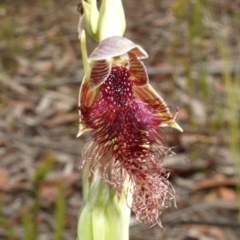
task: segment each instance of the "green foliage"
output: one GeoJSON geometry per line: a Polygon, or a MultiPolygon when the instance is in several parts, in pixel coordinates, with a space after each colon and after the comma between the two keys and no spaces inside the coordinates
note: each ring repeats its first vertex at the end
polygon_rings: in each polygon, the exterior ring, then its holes
{"type": "Polygon", "coordinates": [[[55,209],[55,223],[54,240],[59,240],[64,239],[63,236],[64,232],[65,214],[65,209],[66,205],[65,200],[65,194],[62,181],[61,183],[60,181],[58,184],[58,192],[55,209]]]}
{"type": "MultiPolygon", "coordinates": [[[[240,99],[239,91],[240,87],[239,81],[239,77],[232,77],[229,67],[229,63],[230,59],[229,50],[226,44],[222,39],[218,38],[219,46],[219,50],[221,55],[225,62],[224,67],[224,80],[226,91],[227,98],[228,120],[227,124],[228,124],[229,143],[234,165],[235,165],[235,170],[237,179],[240,179],[240,163],[239,158],[240,160],[240,132],[239,134],[240,124],[238,110],[240,99]]],[[[239,183],[237,185],[238,201],[239,211],[240,209],[240,187],[239,183]]]]}
{"type": "MultiPolygon", "coordinates": [[[[55,161],[55,154],[50,153],[45,156],[44,160],[38,168],[32,179],[32,184],[31,193],[33,201],[32,205],[23,207],[21,211],[21,219],[24,232],[24,240],[36,240],[38,236],[38,229],[39,225],[38,220],[40,209],[41,202],[40,201],[40,194],[41,188],[45,182],[46,176],[50,172],[53,165],[55,161]]],[[[63,182],[59,181],[58,186],[58,192],[56,200],[55,209],[55,221],[54,240],[64,240],[65,211],[66,204],[65,199],[65,194],[63,186],[63,182]]],[[[5,229],[7,238],[9,240],[15,240],[17,239],[15,235],[14,230],[10,223],[8,219],[4,214],[2,208],[3,210],[2,201],[0,197],[0,225],[5,229]]]]}
{"type": "MultiPolygon", "coordinates": [[[[226,94],[222,97],[226,98],[226,105],[224,106],[219,103],[215,102],[216,106],[214,115],[211,117],[207,126],[204,126],[211,132],[225,127],[226,123],[228,127],[228,136],[229,144],[236,170],[236,174],[240,179],[240,148],[240,137],[239,130],[240,126],[238,110],[240,99],[239,91],[240,87],[240,81],[239,76],[232,77],[230,66],[231,55],[230,50],[230,44],[226,36],[221,33],[221,29],[217,29],[213,27],[217,20],[214,11],[213,2],[198,0],[194,1],[184,0],[175,0],[172,6],[172,12],[177,19],[185,23],[188,30],[188,38],[186,39],[189,47],[185,55],[186,68],[184,74],[190,95],[195,94],[195,97],[200,97],[201,101],[205,101],[211,103],[215,101],[215,94],[210,92],[207,76],[206,67],[206,57],[208,53],[204,48],[204,42],[206,38],[205,34],[208,32],[208,39],[210,35],[212,40],[217,46],[219,57],[224,63],[222,78],[224,85],[224,91],[226,94]],[[198,72],[198,79],[194,81],[191,76],[192,63],[196,63],[200,66],[197,70],[198,72]],[[204,25],[204,19],[206,22],[206,16],[209,23],[212,23],[209,28],[204,25]]],[[[232,14],[234,20],[239,22],[239,14],[236,9],[232,14]]],[[[182,31],[177,29],[175,42],[179,42],[178,40],[181,36],[178,31],[182,31]]],[[[196,119],[190,119],[191,125],[197,128],[196,119]]],[[[197,154],[194,148],[192,152],[192,157],[197,158],[197,154]]],[[[173,52],[173,57],[175,56],[173,52]]]]}
{"type": "Polygon", "coordinates": [[[34,220],[32,219],[32,215],[30,213],[28,208],[24,208],[23,210],[22,208],[22,212],[21,214],[22,220],[24,231],[24,239],[27,240],[34,240],[36,238],[36,234],[38,234],[34,231],[36,230],[35,225],[36,224],[34,220]]]}
{"type": "Polygon", "coordinates": [[[3,227],[6,231],[6,235],[8,239],[9,240],[16,240],[14,232],[10,222],[9,222],[8,218],[4,215],[3,210],[2,201],[2,197],[0,194],[0,226],[4,226],[3,227]]]}
{"type": "Polygon", "coordinates": [[[38,231],[38,224],[37,220],[40,209],[40,194],[41,188],[43,185],[46,177],[52,166],[55,161],[55,155],[51,153],[49,153],[45,158],[45,160],[38,168],[32,180],[32,185],[31,194],[34,201],[33,204],[30,209],[31,213],[30,217],[27,210],[25,215],[23,215],[23,222],[25,230],[25,236],[29,236],[29,239],[26,240],[33,240],[36,238],[38,231]],[[29,230],[30,226],[33,232],[33,233],[29,230]]]}
{"type": "MultiPolygon", "coordinates": [[[[208,93],[208,88],[206,78],[205,60],[208,53],[204,50],[204,40],[206,32],[206,29],[203,22],[204,17],[204,13],[208,7],[207,1],[199,0],[194,1],[184,0],[175,0],[172,6],[172,12],[179,22],[183,22],[186,27],[186,31],[184,31],[185,36],[186,40],[186,51],[182,55],[178,61],[185,67],[184,72],[186,79],[188,94],[192,95],[196,93],[196,83],[191,75],[191,71],[193,63],[199,64],[200,78],[198,87],[201,96],[207,97],[208,93]]],[[[173,44],[173,62],[176,62],[175,56],[177,56],[176,52],[183,46],[178,46],[178,42],[182,42],[183,32],[181,28],[180,29],[177,24],[174,34],[175,40],[173,44]]]]}

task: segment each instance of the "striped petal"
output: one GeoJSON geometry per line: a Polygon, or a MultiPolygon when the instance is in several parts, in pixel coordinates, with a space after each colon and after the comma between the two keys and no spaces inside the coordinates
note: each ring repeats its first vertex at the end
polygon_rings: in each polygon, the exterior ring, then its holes
{"type": "Polygon", "coordinates": [[[137,97],[145,102],[149,107],[154,112],[155,116],[160,118],[161,122],[160,126],[163,127],[171,127],[176,129],[180,131],[181,132],[183,131],[181,127],[177,124],[175,120],[165,102],[160,96],[153,88],[150,84],[145,85],[147,86],[139,87],[135,86],[134,88],[134,92],[136,96],[137,97]]]}
{"type": "Polygon", "coordinates": [[[132,80],[136,86],[142,86],[146,85],[149,81],[148,75],[146,69],[144,65],[136,56],[131,50],[129,53],[128,51],[130,66],[130,71],[132,79],[132,80]]]}
{"type": "Polygon", "coordinates": [[[92,88],[96,88],[102,84],[107,78],[109,75],[111,71],[111,64],[106,60],[99,60],[95,62],[91,70],[90,81],[91,86],[92,88]]]}
{"type": "Polygon", "coordinates": [[[79,94],[79,106],[78,104],[79,111],[79,130],[77,136],[78,137],[79,137],[85,132],[91,129],[89,128],[88,128],[84,122],[83,116],[82,115],[80,109],[87,108],[91,106],[93,104],[98,92],[99,91],[92,88],[91,88],[89,79],[87,78],[89,77],[84,76],[80,89],[79,94]]]}

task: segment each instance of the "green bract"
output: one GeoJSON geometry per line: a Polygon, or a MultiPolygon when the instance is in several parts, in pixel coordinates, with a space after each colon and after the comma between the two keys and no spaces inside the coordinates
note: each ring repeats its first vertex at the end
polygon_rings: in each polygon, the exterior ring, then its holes
{"type": "MultiPolygon", "coordinates": [[[[115,191],[111,189],[111,187],[101,179],[101,173],[96,172],[92,177],[89,185],[89,181],[83,181],[84,194],[84,198],[85,204],[81,210],[78,223],[78,240],[128,240],[128,229],[130,218],[130,210],[126,204],[126,200],[125,191],[123,191],[123,195],[118,198],[115,191]]],[[[86,168],[85,173],[90,169],[86,168]]]]}
{"type": "Polygon", "coordinates": [[[84,13],[81,17],[79,25],[80,30],[85,29],[90,36],[94,39],[101,42],[103,40],[108,37],[115,36],[123,36],[125,29],[126,25],[124,12],[121,0],[102,0],[100,8],[100,12],[98,9],[96,0],[82,0],[82,5],[84,13]]]}

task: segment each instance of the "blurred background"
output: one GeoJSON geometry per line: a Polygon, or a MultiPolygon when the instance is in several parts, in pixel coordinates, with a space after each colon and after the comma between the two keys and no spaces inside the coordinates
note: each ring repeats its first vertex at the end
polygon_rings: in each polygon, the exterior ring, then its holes
{"type": "MultiPolygon", "coordinates": [[[[152,228],[137,223],[132,215],[130,234],[130,240],[238,240],[240,236],[239,214],[240,200],[239,184],[240,168],[240,134],[239,130],[240,98],[240,0],[123,0],[126,13],[127,29],[125,36],[142,46],[149,54],[149,58],[145,61],[150,77],[151,83],[165,100],[174,113],[178,110],[178,121],[184,130],[184,134],[170,129],[165,130],[169,146],[175,147],[176,156],[168,158],[164,165],[171,170],[170,180],[176,190],[178,208],[171,207],[162,213],[161,218],[165,231],[156,226],[152,228]]],[[[79,88],[83,74],[77,31],[79,15],[77,11],[78,1],[60,0],[36,1],[20,0],[16,1],[0,0],[0,240],[55,240],[76,239],[77,215],[82,204],[81,185],[81,176],[78,170],[81,160],[81,149],[87,138],[87,134],[76,140],[78,124],[77,100],[79,88]]]]}

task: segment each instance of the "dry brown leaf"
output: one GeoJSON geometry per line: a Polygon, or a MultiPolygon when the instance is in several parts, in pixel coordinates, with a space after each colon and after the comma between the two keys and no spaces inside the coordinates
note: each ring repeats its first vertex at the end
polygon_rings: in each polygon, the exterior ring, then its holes
{"type": "Polygon", "coordinates": [[[233,200],[237,199],[237,195],[235,190],[225,187],[219,187],[218,189],[218,193],[221,198],[228,200],[233,200]]]}
{"type": "Polygon", "coordinates": [[[178,115],[177,119],[180,120],[188,120],[189,118],[189,112],[187,108],[181,107],[182,108],[178,108],[178,115]]]}
{"type": "Polygon", "coordinates": [[[54,202],[57,196],[58,190],[57,184],[52,183],[48,182],[44,184],[41,189],[40,193],[40,197],[43,201],[47,201],[49,203],[50,201],[50,203],[54,202]]]}
{"type": "Polygon", "coordinates": [[[75,113],[70,113],[62,115],[59,115],[51,119],[44,122],[43,123],[44,126],[50,128],[57,126],[62,125],[69,123],[75,122],[79,119],[78,118],[77,112],[75,113]]]}
{"type": "Polygon", "coordinates": [[[8,183],[9,175],[7,169],[3,168],[1,169],[0,170],[0,191],[5,189],[6,184],[8,183]]]}
{"type": "Polygon", "coordinates": [[[216,239],[221,240],[225,240],[227,238],[226,233],[226,231],[225,230],[218,227],[210,227],[209,229],[209,233],[210,235],[215,237],[216,239]]]}
{"type": "Polygon", "coordinates": [[[65,192],[66,190],[66,194],[72,194],[71,187],[71,186],[75,181],[79,179],[79,177],[78,175],[70,174],[68,175],[62,176],[59,178],[53,180],[49,180],[46,182],[44,184],[41,189],[40,196],[43,201],[48,201],[46,202],[51,203],[55,201],[58,193],[58,183],[62,182],[63,186],[65,192]]]}
{"type": "Polygon", "coordinates": [[[204,179],[200,181],[195,183],[194,190],[200,190],[210,188],[225,186],[235,186],[237,182],[236,179],[231,178],[227,178],[226,176],[219,174],[214,177],[215,178],[209,179],[204,179]]]}
{"type": "Polygon", "coordinates": [[[4,146],[4,144],[5,144],[3,139],[0,139],[0,146],[4,146]]]}
{"type": "MultiPolygon", "coordinates": [[[[226,238],[226,234],[224,230],[224,229],[219,228],[214,226],[198,225],[193,225],[189,224],[189,225],[184,226],[184,228],[189,229],[194,229],[194,231],[199,232],[199,235],[211,236],[214,237],[219,240],[225,240],[226,238]]],[[[204,236],[203,238],[200,239],[204,239],[204,236]]]]}
{"type": "Polygon", "coordinates": [[[14,83],[11,79],[4,77],[6,76],[0,76],[0,83],[6,87],[7,87],[13,91],[13,92],[17,92],[16,93],[25,95],[28,94],[28,89],[22,85],[21,85],[15,81],[14,83]]]}
{"type": "Polygon", "coordinates": [[[4,188],[8,191],[20,191],[27,190],[27,191],[31,189],[31,185],[30,182],[16,182],[6,185],[6,188],[4,188]]]}
{"type": "Polygon", "coordinates": [[[54,65],[52,61],[50,60],[38,60],[40,61],[36,61],[33,65],[33,69],[37,72],[48,72],[54,70],[54,65]]]}
{"type": "Polygon", "coordinates": [[[22,108],[25,110],[33,110],[35,106],[33,103],[26,101],[9,101],[10,105],[17,107],[21,107],[22,108]]]}

